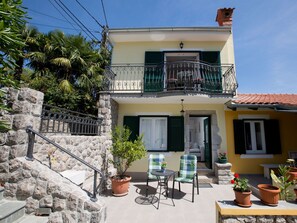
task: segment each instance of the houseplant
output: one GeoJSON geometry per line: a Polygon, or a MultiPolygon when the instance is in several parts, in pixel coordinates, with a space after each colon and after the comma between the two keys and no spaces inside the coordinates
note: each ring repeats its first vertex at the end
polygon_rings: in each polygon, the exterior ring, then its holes
{"type": "Polygon", "coordinates": [[[291,200],[293,196],[291,191],[290,190],[295,181],[290,181],[290,174],[289,176],[290,167],[285,165],[280,165],[278,169],[279,176],[276,175],[272,169],[270,175],[273,181],[280,190],[280,199],[283,200],[291,200]]]}
{"type": "Polygon", "coordinates": [[[289,163],[289,168],[290,166],[288,174],[290,175],[289,179],[290,181],[297,180],[297,169],[295,165],[295,160],[293,159],[287,159],[287,163],[289,163]]]}
{"type": "Polygon", "coordinates": [[[163,161],[161,164],[161,169],[164,173],[165,171],[167,166],[167,162],[163,161]]]}
{"type": "Polygon", "coordinates": [[[227,161],[226,152],[221,152],[223,153],[219,153],[218,158],[218,162],[221,163],[227,163],[227,161]]]}
{"type": "Polygon", "coordinates": [[[239,178],[239,174],[235,173],[234,175],[234,179],[230,181],[233,185],[234,183],[233,189],[235,193],[235,198],[237,198],[233,201],[239,206],[244,207],[250,207],[252,204],[250,200],[251,191],[248,185],[248,179],[244,178],[239,178]]]}
{"type": "Polygon", "coordinates": [[[137,137],[137,139],[133,141],[129,140],[131,133],[130,129],[126,127],[121,127],[117,126],[112,133],[112,146],[110,150],[114,158],[110,161],[114,166],[117,170],[117,175],[111,178],[112,184],[112,192],[114,196],[125,196],[128,192],[129,184],[131,177],[126,175],[127,169],[131,166],[133,162],[142,158],[146,156],[146,151],[144,143],[142,139],[143,135],[137,137]]]}

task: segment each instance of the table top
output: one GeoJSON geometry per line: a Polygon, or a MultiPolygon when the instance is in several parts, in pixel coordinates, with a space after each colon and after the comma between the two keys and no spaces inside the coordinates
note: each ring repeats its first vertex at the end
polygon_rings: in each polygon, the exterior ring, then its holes
{"type": "Polygon", "coordinates": [[[159,170],[152,170],[151,174],[157,176],[171,176],[175,174],[175,171],[167,169],[165,171],[159,170]]]}

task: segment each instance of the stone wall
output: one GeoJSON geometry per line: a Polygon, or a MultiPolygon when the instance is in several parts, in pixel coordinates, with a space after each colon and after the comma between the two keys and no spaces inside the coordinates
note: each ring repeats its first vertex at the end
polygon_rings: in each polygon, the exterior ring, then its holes
{"type": "MultiPolygon", "coordinates": [[[[43,93],[27,88],[22,88],[18,90],[12,89],[7,89],[7,102],[13,110],[9,113],[5,113],[1,118],[7,120],[11,129],[7,134],[1,135],[0,140],[2,144],[0,151],[0,182],[6,188],[5,196],[13,199],[26,200],[28,205],[26,211],[29,213],[33,212],[37,207],[43,207],[42,202],[53,202],[52,207],[52,211],[67,211],[62,213],[52,213],[58,218],[65,218],[65,216],[71,217],[76,216],[75,219],[80,219],[79,213],[74,214],[75,211],[79,212],[83,209],[55,208],[55,195],[52,194],[51,190],[47,185],[53,184],[52,187],[65,187],[60,185],[65,183],[62,176],[45,166],[49,166],[48,150],[54,148],[37,136],[35,138],[34,153],[34,157],[42,162],[48,171],[43,175],[56,176],[52,179],[40,178],[38,174],[39,169],[28,169],[31,161],[20,161],[18,157],[25,157],[28,145],[28,136],[25,130],[27,126],[32,126],[34,130],[38,131],[40,127],[40,118],[43,102],[43,93]],[[47,190],[41,195],[35,195],[40,190],[47,190]]],[[[71,151],[76,155],[98,168],[106,175],[114,173],[114,168],[108,164],[107,160],[112,159],[112,155],[110,154],[108,149],[111,145],[111,127],[112,123],[111,118],[112,117],[110,98],[108,94],[101,102],[99,112],[104,119],[102,136],[72,136],[68,134],[47,134],[46,136],[63,147],[71,151]]],[[[88,170],[84,166],[58,150],[54,149],[54,160],[52,164],[53,169],[61,171],[69,169],[75,169],[79,170],[84,169],[88,170]]],[[[68,203],[67,198],[63,198],[64,200],[62,205],[66,206],[73,205],[68,203]]],[[[87,205],[90,198],[87,195],[85,201],[87,205]]],[[[93,215],[84,214],[89,218],[94,219],[93,215]]],[[[91,176],[93,173],[90,169],[87,177],[91,176]]],[[[61,199],[57,195],[56,200],[61,199]]],[[[85,191],[79,190],[86,195],[85,191]]],[[[102,186],[105,187],[105,181],[102,186]]],[[[102,209],[103,205],[98,209],[102,209]]],[[[84,209],[88,211],[88,207],[84,209]]]]}
{"type": "Polygon", "coordinates": [[[49,222],[106,222],[106,206],[100,199],[96,202],[92,202],[85,192],[79,187],[75,185],[68,180],[64,178],[59,174],[53,171],[46,166],[37,161],[28,161],[23,158],[17,158],[9,161],[10,176],[8,180],[5,184],[4,196],[9,199],[26,200],[26,213],[30,214],[41,208],[47,208],[54,212],[50,214],[49,222]]]}
{"type": "Polygon", "coordinates": [[[297,223],[297,216],[220,216],[219,219],[218,223],[241,223],[245,222],[254,223],[297,223]]]}

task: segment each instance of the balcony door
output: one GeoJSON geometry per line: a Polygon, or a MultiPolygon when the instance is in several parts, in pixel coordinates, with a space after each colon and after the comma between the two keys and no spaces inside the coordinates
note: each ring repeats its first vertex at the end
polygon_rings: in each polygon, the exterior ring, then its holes
{"type": "Polygon", "coordinates": [[[200,75],[199,66],[198,62],[200,57],[199,52],[167,52],[164,56],[165,63],[166,69],[164,69],[166,72],[164,83],[167,83],[167,87],[166,87],[168,90],[173,89],[183,89],[186,87],[190,87],[193,82],[193,79],[197,79],[200,75]]]}

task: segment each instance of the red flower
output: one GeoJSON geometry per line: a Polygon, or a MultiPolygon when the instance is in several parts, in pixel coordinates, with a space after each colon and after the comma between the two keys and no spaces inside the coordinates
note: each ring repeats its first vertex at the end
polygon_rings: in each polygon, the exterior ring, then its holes
{"type": "Polygon", "coordinates": [[[235,178],[239,178],[239,174],[237,173],[235,173],[234,176],[235,178]]]}
{"type": "Polygon", "coordinates": [[[231,180],[231,184],[234,184],[236,182],[233,180],[231,180]]]}

